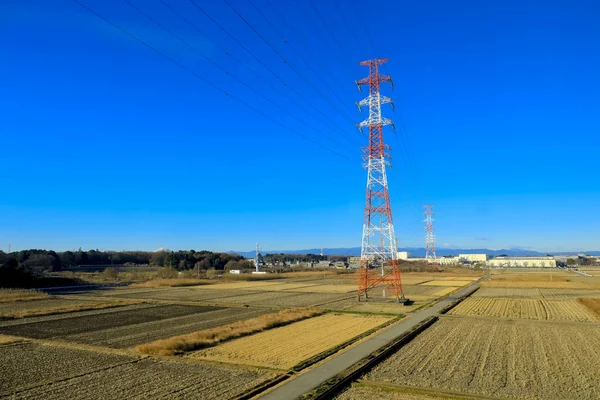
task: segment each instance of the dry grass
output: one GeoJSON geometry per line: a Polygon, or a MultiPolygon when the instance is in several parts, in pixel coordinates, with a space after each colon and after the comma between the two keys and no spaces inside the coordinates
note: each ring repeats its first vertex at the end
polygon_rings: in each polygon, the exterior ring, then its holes
{"type": "Polygon", "coordinates": [[[181,335],[136,346],[135,349],[140,352],[155,355],[165,355],[169,356],[213,346],[221,342],[258,332],[275,327],[314,316],[323,312],[322,311],[311,309],[291,309],[289,310],[283,310],[277,313],[266,314],[258,317],[210,329],[200,331],[185,335],[181,335]]]}
{"type": "Polygon", "coordinates": [[[495,276],[491,281],[486,281],[481,284],[482,287],[516,288],[537,288],[560,289],[595,289],[600,287],[600,285],[593,282],[588,283],[580,282],[556,281],[525,281],[497,280],[495,276]]]}
{"type": "Polygon", "coordinates": [[[156,279],[144,282],[131,285],[133,287],[176,287],[191,286],[208,285],[212,283],[211,281],[207,280],[191,278],[172,278],[168,279],[156,279]]]}
{"type": "Polygon", "coordinates": [[[7,344],[21,341],[22,339],[23,338],[7,335],[1,335],[0,333],[0,345],[3,344],[7,344]]]}
{"type": "Polygon", "coordinates": [[[582,304],[595,313],[600,316],[600,298],[580,298],[579,297],[578,302],[582,304]]]}
{"type": "Polygon", "coordinates": [[[228,342],[221,345],[192,354],[191,357],[215,361],[283,369],[288,369],[325,351],[341,344],[369,330],[377,327],[390,320],[391,317],[325,314],[324,315],[228,342]]]}
{"type": "Polygon", "coordinates": [[[544,300],[540,299],[476,298],[468,298],[448,313],[454,315],[479,316],[486,316],[506,318],[517,318],[539,320],[568,321],[599,321],[599,317],[579,302],[572,300],[544,300]]]}
{"type": "Polygon", "coordinates": [[[123,301],[118,301],[91,303],[87,303],[58,307],[35,308],[31,309],[11,312],[11,311],[0,313],[0,319],[14,319],[38,316],[50,315],[68,313],[72,312],[94,310],[110,308],[143,303],[143,301],[125,300],[123,301]]]}
{"type": "Polygon", "coordinates": [[[18,289],[4,289],[0,288],[0,303],[8,302],[23,301],[45,299],[51,297],[47,293],[39,291],[34,290],[18,289]]]}
{"type": "Polygon", "coordinates": [[[423,286],[448,286],[448,287],[452,286],[456,287],[460,286],[464,286],[472,283],[472,281],[470,280],[433,280],[435,281],[431,281],[420,284],[423,286]]]}
{"type": "Polygon", "coordinates": [[[457,287],[447,287],[438,291],[433,294],[434,297],[439,297],[444,296],[450,293],[451,293],[457,289],[459,288],[457,287]]]}

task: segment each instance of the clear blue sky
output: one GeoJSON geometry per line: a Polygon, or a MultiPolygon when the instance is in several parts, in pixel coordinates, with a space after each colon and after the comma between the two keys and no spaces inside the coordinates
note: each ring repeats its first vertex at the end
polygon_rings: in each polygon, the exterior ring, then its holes
{"type": "Polygon", "coordinates": [[[384,132],[395,156],[388,176],[399,246],[423,246],[422,204],[435,204],[438,247],[520,247],[545,251],[600,250],[600,195],[598,153],[600,142],[600,7],[596,1],[405,1],[313,0],[325,25],[307,0],[253,0],[268,22],[245,0],[228,0],[284,59],[286,63],[221,0],[195,2],[232,34],[239,43],[224,33],[188,0],[164,0],[207,35],[203,36],[158,0],[129,0],[192,46],[193,51],[123,1],[80,0],[85,4],[236,98],[226,96],[69,0],[26,1],[7,0],[0,4],[1,61],[0,118],[1,144],[0,247],[27,248],[173,249],[250,250],[258,240],[265,250],[360,246],[366,173],[361,166],[359,147],[367,141],[353,125],[367,116],[353,106],[363,96],[353,82],[368,73],[357,62],[371,57],[390,57],[382,71],[394,77],[396,91],[384,90],[396,101],[396,111],[384,110],[403,130],[384,132]],[[265,115],[307,138],[344,156],[326,150],[269,120],[265,115]],[[239,46],[247,47],[271,72],[239,46]],[[251,104],[262,116],[234,99],[251,104]],[[223,67],[218,69],[199,54],[223,67]]]}

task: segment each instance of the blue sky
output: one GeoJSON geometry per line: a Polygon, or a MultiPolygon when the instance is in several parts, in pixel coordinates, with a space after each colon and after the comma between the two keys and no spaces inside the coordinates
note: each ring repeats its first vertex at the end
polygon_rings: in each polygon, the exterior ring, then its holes
{"type": "Polygon", "coordinates": [[[600,126],[600,6],[594,1],[405,1],[314,0],[318,15],[307,0],[253,0],[266,20],[245,0],[228,0],[268,43],[251,30],[224,1],[194,1],[230,33],[229,37],[188,0],[163,0],[200,29],[203,36],[158,0],[128,0],[190,45],[186,46],[123,1],[80,0],[85,4],[230,95],[226,95],[121,32],[72,1],[7,1],[0,3],[0,34],[4,37],[0,66],[0,133],[2,141],[0,204],[0,248],[33,248],[170,249],[251,250],[257,240],[265,250],[360,246],[366,173],[361,167],[359,148],[366,140],[353,125],[367,117],[353,106],[363,96],[353,83],[368,73],[358,62],[373,57],[391,58],[381,71],[394,77],[396,91],[383,90],[396,101],[396,111],[386,108],[384,113],[405,128],[384,133],[393,150],[393,167],[388,173],[395,224],[401,247],[423,245],[422,204],[435,204],[438,247],[518,247],[545,251],[600,250],[600,192],[597,156],[600,126]]]}

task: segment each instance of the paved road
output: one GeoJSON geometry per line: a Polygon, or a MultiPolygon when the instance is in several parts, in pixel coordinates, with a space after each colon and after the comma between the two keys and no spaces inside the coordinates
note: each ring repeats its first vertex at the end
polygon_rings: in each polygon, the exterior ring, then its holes
{"type": "Polygon", "coordinates": [[[260,397],[261,400],[286,400],[295,399],[317,387],[322,383],[348,368],[370,354],[389,343],[404,333],[408,331],[429,317],[436,315],[445,307],[457,298],[462,296],[479,285],[480,281],[479,281],[425,309],[417,312],[388,329],[380,333],[311,370],[294,378],[273,390],[260,397]]]}

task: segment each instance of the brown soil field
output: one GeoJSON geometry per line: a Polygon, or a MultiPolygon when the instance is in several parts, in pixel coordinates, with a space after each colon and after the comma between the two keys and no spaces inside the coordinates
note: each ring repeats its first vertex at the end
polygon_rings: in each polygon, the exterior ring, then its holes
{"type": "Polygon", "coordinates": [[[199,301],[197,302],[209,301],[213,299],[247,295],[259,293],[261,291],[227,290],[205,290],[203,286],[202,288],[175,288],[150,290],[127,292],[117,292],[111,295],[114,297],[121,298],[176,301],[199,301]]]}
{"type": "Polygon", "coordinates": [[[161,360],[147,359],[142,360],[132,357],[111,355],[86,351],[40,346],[34,349],[19,345],[3,347],[3,351],[10,348],[12,362],[3,356],[0,366],[0,387],[3,394],[18,392],[5,398],[10,399],[109,399],[155,398],[168,399],[215,399],[230,398],[274,376],[270,373],[198,364],[178,363],[161,360]]]}
{"type": "Polygon", "coordinates": [[[183,278],[174,278],[170,279],[155,279],[144,282],[131,285],[133,287],[175,287],[192,286],[207,285],[212,284],[212,281],[205,279],[183,278]]]}
{"type": "Polygon", "coordinates": [[[226,308],[212,311],[155,321],[82,333],[67,336],[62,339],[79,343],[116,348],[125,348],[152,341],[190,333],[201,330],[209,329],[262,315],[269,311],[261,309],[237,308],[226,308]]]}
{"type": "Polygon", "coordinates": [[[538,320],[571,321],[600,321],[599,316],[594,313],[583,304],[575,300],[553,300],[531,299],[511,299],[503,298],[499,299],[489,298],[468,298],[459,304],[448,313],[452,315],[481,316],[486,316],[510,318],[518,318],[538,320]]]}
{"type": "Polygon", "coordinates": [[[213,304],[236,305],[244,305],[270,307],[306,307],[313,306],[349,297],[352,294],[320,293],[306,293],[284,292],[263,292],[254,294],[214,299],[208,301],[213,304]]]}
{"type": "Polygon", "coordinates": [[[46,293],[39,291],[34,290],[18,289],[8,289],[0,288],[0,303],[9,302],[20,301],[24,301],[49,298],[50,296],[46,293]]]}
{"type": "Polygon", "coordinates": [[[43,345],[27,342],[1,346],[0,369],[0,396],[9,394],[17,390],[35,385],[48,383],[80,374],[129,362],[136,359],[130,357],[112,354],[105,354],[75,349],[68,349],[47,345],[43,345]]]}
{"type": "Polygon", "coordinates": [[[509,398],[546,399],[596,399],[600,397],[600,342],[600,325],[593,324],[569,323],[552,324],[530,321],[507,320],[501,323],[497,321],[466,318],[443,318],[371,371],[366,379],[405,386],[429,388],[479,395],[509,398]]]}
{"type": "Polygon", "coordinates": [[[355,297],[352,298],[338,301],[320,306],[318,308],[335,311],[347,311],[367,313],[380,313],[401,315],[412,310],[422,305],[422,302],[416,302],[410,306],[406,306],[397,303],[393,300],[381,301],[358,302],[355,297]]]}
{"type": "Polygon", "coordinates": [[[435,393],[428,393],[411,389],[399,388],[384,388],[373,386],[362,385],[358,386],[355,385],[348,389],[337,397],[335,399],[344,400],[423,400],[466,400],[475,399],[474,397],[466,396],[458,396],[449,394],[435,393]]]}
{"type": "Polygon", "coordinates": [[[5,318],[21,318],[54,314],[68,313],[85,310],[91,310],[118,307],[141,303],[138,301],[126,300],[120,301],[98,300],[90,300],[72,299],[56,297],[50,297],[46,299],[23,301],[7,303],[0,303],[0,319],[5,318]]]}
{"type": "Polygon", "coordinates": [[[225,362],[269,367],[285,370],[326,350],[353,338],[370,329],[389,321],[389,317],[326,314],[295,323],[224,343],[215,347],[193,353],[189,357],[225,362]]]}
{"type": "Polygon", "coordinates": [[[256,290],[256,288],[262,288],[258,290],[268,290],[267,287],[280,285],[285,281],[279,280],[275,280],[273,281],[248,281],[230,282],[218,283],[211,285],[205,286],[201,286],[202,289],[209,289],[222,290],[226,289],[241,290],[256,290]]]}
{"type": "Polygon", "coordinates": [[[332,284],[314,285],[310,286],[300,287],[293,289],[294,292],[300,292],[323,293],[351,293],[357,291],[357,283],[353,284],[332,284]]]}
{"type": "Polygon", "coordinates": [[[164,320],[177,317],[217,310],[219,307],[192,306],[180,305],[160,305],[151,307],[142,307],[120,311],[116,309],[112,312],[75,316],[71,318],[51,319],[15,325],[9,325],[3,324],[0,328],[0,333],[33,338],[45,338],[67,336],[86,332],[90,332],[130,325],[134,325],[152,321],[164,320]]]}

